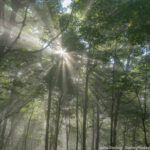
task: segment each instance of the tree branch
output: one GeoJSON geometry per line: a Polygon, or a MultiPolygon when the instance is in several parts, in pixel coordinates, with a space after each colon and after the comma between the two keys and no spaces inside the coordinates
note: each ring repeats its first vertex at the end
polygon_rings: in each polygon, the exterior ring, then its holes
{"type": "Polygon", "coordinates": [[[24,18],[22,22],[22,25],[18,34],[15,40],[7,47],[6,48],[4,53],[2,54],[5,55],[9,52],[12,51],[13,46],[14,46],[19,39],[22,33],[23,29],[24,28],[27,16],[27,13],[29,5],[26,7],[24,18]]]}
{"type": "Polygon", "coordinates": [[[18,34],[15,40],[10,44],[9,48],[12,48],[16,43],[19,39],[23,30],[23,28],[24,28],[27,16],[28,7],[30,6],[27,6],[25,12],[24,18],[22,22],[22,25],[18,34]]]}
{"type": "Polygon", "coordinates": [[[32,53],[42,52],[44,50],[49,47],[51,43],[57,39],[64,31],[66,31],[71,21],[74,9],[75,3],[74,1],[72,8],[71,15],[70,13],[69,19],[66,25],[63,30],[60,31],[56,36],[49,40],[49,41],[46,46],[42,47],[41,49],[37,50],[29,51],[32,53]]]}

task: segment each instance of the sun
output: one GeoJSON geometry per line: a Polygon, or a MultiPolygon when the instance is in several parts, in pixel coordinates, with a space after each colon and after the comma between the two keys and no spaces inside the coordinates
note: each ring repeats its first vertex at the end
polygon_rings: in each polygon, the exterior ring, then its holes
{"type": "Polygon", "coordinates": [[[65,50],[61,49],[62,50],[59,50],[55,53],[63,57],[66,56],[67,52],[65,50]]]}

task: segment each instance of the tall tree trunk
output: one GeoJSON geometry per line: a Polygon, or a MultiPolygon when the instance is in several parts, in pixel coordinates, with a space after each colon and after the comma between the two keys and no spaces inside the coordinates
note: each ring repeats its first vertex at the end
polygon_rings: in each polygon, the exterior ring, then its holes
{"type": "MultiPolygon", "coordinates": [[[[79,105],[78,102],[78,93],[77,91],[76,104],[76,150],[78,150],[78,146],[79,136],[79,119],[78,112],[79,114],[78,105],[79,105]]],[[[77,90],[78,90],[78,89],[77,88],[77,90]]]]}
{"type": "Polygon", "coordinates": [[[95,114],[94,109],[95,111],[94,106],[93,104],[93,108],[92,119],[92,137],[91,150],[94,150],[95,148],[95,144],[94,146],[95,142],[95,114]]]}
{"type": "Polygon", "coordinates": [[[2,129],[0,137],[0,150],[2,150],[4,145],[5,137],[6,128],[7,124],[7,120],[6,118],[3,122],[2,127],[2,129]]]}
{"type": "Polygon", "coordinates": [[[132,146],[135,147],[136,145],[136,137],[137,125],[137,121],[138,117],[136,117],[136,119],[133,130],[132,139],[132,146]]]}
{"type": "MultiPolygon", "coordinates": [[[[141,121],[142,121],[142,126],[143,126],[144,140],[146,146],[148,147],[149,145],[147,140],[147,130],[146,130],[146,125],[145,125],[145,115],[147,115],[145,114],[145,110],[144,110],[145,106],[144,106],[144,108],[142,108],[142,105],[140,100],[140,97],[139,97],[139,92],[135,89],[135,92],[138,100],[139,106],[141,111],[141,121]]],[[[144,102],[144,105],[147,104],[144,102]]],[[[144,100],[145,101],[145,100],[144,100]]]]}
{"type": "Polygon", "coordinates": [[[47,113],[46,123],[46,127],[45,140],[45,150],[48,150],[49,144],[49,125],[50,117],[51,103],[51,92],[52,92],[50,88],[49,89],[49,93],[48,100],[47,113]]]}
{"type": "Polygon", "coordinates": [[[97,105],[97,116],[96,127],[96,131],[97,135],[96,133],[96,139],[95,150],[99,150],[99,145],[100,131],[100,112],[99,105],[97,105]]]}
{"type": "Polygon", "coordinates": [[[25,136],[24,145],[23,149],[26,150],[27,148],[27,140],[29,132],[31,121],[34,110],[32,110],[28,123],[26,132],[25,136]]]}
{"type": "Polygon", "coordinates": [[[114,92],[114,70],[115,72],[114,68],[115,70],[115,65],[113,64],[112,78],[112,92],[111,90],[112,94],[112,98],[111,105],[111,109],[110,113],[111,119],[110,132],[110,146],[114,146],[113,143],[113,136],[114,122],[114,107],[115,103],[114,92]]]}
{"type": "Polygon", "coordinates": [[[69,117],[69,124],[67,125],[66,126],[66,146],[67,150],[69,150],[69,141],[70,131],[70,115],[69,117]]]}
{"type": "Polygon", "coordinates": [[[88,89],[89,75],[89,59],[88,59],[86,67],[86,74],[85,89],[85,95],[84,99],[83,114],[83,135],[82,146],[82,150],[86,150],[86,131],[87,117],[88,102],[88,89]]]}
{"type": "Polygon", "coordinates": [[[147,137],[147,131],[145,121],[146,121],[147,109],[147,65],[146,68],[145,78],[145,82],[144,95],[144,107],[142,121],[143,128],[144,134],[144,138],[145,144],[148,148],[149,146],[149,145],[147,137]]]}
{"type": "Polygon", "coordinates": [[[145,81],[144,96],[144,105],[143,107],[139,96],[139,92],[135,87],[135,91],[138,101],[141,112],[141,119],[143,128],[144,138],[144,142],[147,147],[149,147],[149,145],[147,137],[147,130],[145,122],[146,121],[147,109],[147,69],[145,74],[146,76],[145,77],[145,81]]]}
{"type": "MultiPolygon", "coordinates": [[[[110,146],[114,147],[116,146],[117,134],[117,128],[118,120],[120,105],[121,97],[123,93],[123,89],[120,87],[121,89],[115,87],[115,79],[116,81],[115,77],[116,75],[115,73],[117,66],[118,63],[116,62],[118,62],[116,54],[116,50],[115,49],[114,57],[114,61],[112,75],[112,97],[111,112],[110,111],[111,115],[111,122],[110,137],[110,146]]],[[[127,69],[125,73],[125,78],[127,78],[127,69]]],[[[126,86],[126,81],[125,84],[126,86]]]]}
{"type": "Polygon", "coordinates": [[[55,135],[54,148],[54,150],[57,150],[58,142],[59,128],[60,120],[61,106],[62,101],[63,97],[63,95],[61,95],[61,97],[59,99],[57,107],[57,115],[56,122],[55,135]]]}
{"type": "Polygon", "coordinates": [[[124,126],[123,135],[123,148],[121,149],[125,150],[126,142],[126,138],[127,126],[127,118],[124,122],[124,126]]]}
{"type": "Polygon", "coordinates": [[[5,142],[4,147],[3,149],[6,150],[8,149],[8,144],[10,146],[9,144],[11,143],[11,148],[13,148],[13,144],[10,142],[12,142],[12,141],[14,137],[14,133],[15,135],[17,125],[19,121],[20,118],[21,120],[21,117],[19,116],[17,116],[17,122],[16,120],[16,116],[12,117],[10,119],[11,126],[10,124],[10,129],[5,142]]]}
{"type": "Polygon", "coordinates": [[[145,123],[145,118],[143,116],[142,121],[143,128],[144,136],[144,141],[146,146],[149,147],[149,144],[147,138],[147,131],[145,123]]]}
{"type": "Polygon", "coordinates": [[[51,150],[53,142],[52,143],[52,139],[53,137],[51,132],[49,140],[49,150],[51,150]]]}
{"type": "Polygon", "coordinates": [[[4,0],[0,0],[0,26],[4,26],[4,0]]]}
{"type": "Polygon", "coordinates": [[[118,94],[117,99],[115,110],[114,121],[113,135],[113,145],[115,148],[116,144],[117,136],[117,132],[118,118],[119,114],[120,104],[121,96],[118,96],[121,94],[118,94]]]}

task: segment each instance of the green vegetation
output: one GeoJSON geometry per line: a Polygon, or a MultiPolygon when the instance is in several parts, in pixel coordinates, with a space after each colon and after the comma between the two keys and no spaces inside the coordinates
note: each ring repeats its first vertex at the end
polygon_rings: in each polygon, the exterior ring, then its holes
{"type": "Polygon", "coordinates": [[[100,147],[120,147],[124,150],[126,146],[136,147],[137,146],[150,147],[150,37],[150,0],[46,0],[0,0],[0,150],[99,150],[100,147]]]}

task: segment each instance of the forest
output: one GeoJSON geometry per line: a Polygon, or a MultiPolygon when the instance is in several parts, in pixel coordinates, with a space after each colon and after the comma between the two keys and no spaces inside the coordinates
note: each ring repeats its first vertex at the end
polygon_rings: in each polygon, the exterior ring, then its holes
{"type": "Polygon", "coordinates": [[[135,149],[137,150],[150,149],[150,45],[150,0],[0,0],[0,150],[105,150],[103,149],[118,150],[135,149]]]}

